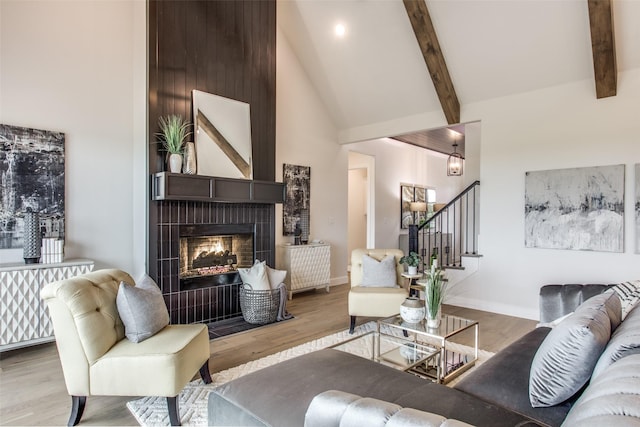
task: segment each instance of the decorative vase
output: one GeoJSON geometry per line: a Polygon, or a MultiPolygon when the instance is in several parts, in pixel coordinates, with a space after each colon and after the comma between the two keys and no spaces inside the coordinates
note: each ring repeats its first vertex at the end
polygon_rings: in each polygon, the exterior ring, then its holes
{"type": "Polygon", "coordinates": [[[175,173],[181,173],[183,160],[182,159],[182,154],[172,153],[169,157],[169,164],[170,172],[175,173]]]}
{"type": "Polygon", "coordinates": [[[437,309],[434,307],[433,309],[435,312],[429,309],[429,305],[427,301],[426,310],[425,309],[426,314],[427,328],[437,328],[440,326],[441,318],[441,305],[437,305],[437,309]]]}
{"type": "Polygon", "coordinates": [[[416,266],[408,266],[408,274],[411,275],[416,275],[418,267],[416,266]]]}
{"type": "Polygon", "coordinates": [[[196,157],[195,146],[194,142],[187,142],[185,145],[184,157],[183,172],[186,174],[196,174],[197,169],[196,162],[196,157]]]}
{"type": "Polygon", "coordinates": [[[34,212],[28,209],[24,216],[24,232],[23,253],[23,257],[26,264],[33,264],[39,262],[41,255],[41,248],[42,244],[40,230],[40,220],[38,212],[34,212]]]}
{"type": "Polygon", "coordinates": [[[421,300],[415,297],[409,297],[401,304],[400,309],[400,315],[403,320],[408,323],[417,323],[425,318],[425,310],[424,301],[421,300]]]}
{"type": "Polygon", "coordinates": [[[309,209],[301,209],[300,214],[300,227],[302,231],[300,238],[302,244],[307,244],[309,240],[309,226],[310,220],[309,209]]]}

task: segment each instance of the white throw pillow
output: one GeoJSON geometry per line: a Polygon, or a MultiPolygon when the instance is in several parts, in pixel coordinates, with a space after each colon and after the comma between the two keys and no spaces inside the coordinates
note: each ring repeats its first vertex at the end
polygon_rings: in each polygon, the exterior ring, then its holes
{"type": "Polygon", "coordinates": [[[266,266],[265,262],[256,261],[253,266],[249,268],[237,268],[243,283],[251,285],[253,290],[270,290],[271,288],[269,280],[267,273],[266,266]]]}
{"type": "Polygon", "coordinates": [[[150,277],[145,275],[136,286],[123,282],[120,283],[116,299],[117,309],[125,328],[125,335],[131,341],[136,343],[144,341],[154,335],[168,325],[170,320],[168,312],[162,293],[156,283],[150,277]]]}
{"type": "Polygon", "coordinates": [[[391,255],[388,255],[380,261],[365,254],[362,259],[362,266],[363,272],[361,286],[366,287],[390,287],[397,288],[396,263],[395,256],[391,255]]]}
{"type": "Polygon", "coordinates": [[[270,285],[272,289],[276,289],[280,283],[284,283],[287,274],[287,270],[279,270],[272,268],[265,264],[266,270],[270,285]]]}

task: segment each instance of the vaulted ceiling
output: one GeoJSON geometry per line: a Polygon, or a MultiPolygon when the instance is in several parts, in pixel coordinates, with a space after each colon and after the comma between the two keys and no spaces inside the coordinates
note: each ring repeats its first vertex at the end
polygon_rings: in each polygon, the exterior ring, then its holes
{"type": "MultiPolygon", "coordinates": [[[[350,129],[424,113],[439,112],[444,115],[444,104],[440,102],[407,11],[402,0],[287,0],[278,2],[278,23],[317,90],[338,129],[350,129]],[[338,23],[345,26],[344,37],[337,37],[333,30],[338,23]]],[[[465,104],[587,79],[594,81],[592,88],[594,99],[596,95],[588,0],[427,0],[426,4],[453,87],[462,110],[465,104]]],[[[617,71],[640,68],[640,0],[612,0],[612,9],[617,71]]]]}

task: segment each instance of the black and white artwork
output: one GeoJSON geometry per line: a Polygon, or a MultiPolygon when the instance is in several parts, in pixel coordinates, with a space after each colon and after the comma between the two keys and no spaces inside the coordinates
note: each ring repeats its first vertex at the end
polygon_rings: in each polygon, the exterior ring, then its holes
{"type": "Polygon", "coordinates": [[[624,252],[624,165],[605,166],[526,172],[525,181],[525,247],[616,252],[624,252]]]}
{"type": "Polygon", "coordinates": [[[640,253],[640,164],[635,164],[635,223],[636,249],[636,253],[640,253]]]}
{"type": "Polygon", "coordinates": [[[64,202],[65,164],[64,160],[65,138],[64,133],[13,126],[0,124],[0,249],[23,248],[24,219],[22,214],[29,209],[40,214],[40,226],[43,237],[64,238],[64,202]]]}
{"type": "Polygon", "coordinates": [[[303,211],[309,212],[310,202],[310,167],[286,164],[283,164],[283,181],[286,186],[286,195],[283,207],[283,235],[295,235],[296,225],[300,226],[301,231],[304,224],[308,229],[309,218],[304,219],[305,224],[301,223],[303,211]]]}

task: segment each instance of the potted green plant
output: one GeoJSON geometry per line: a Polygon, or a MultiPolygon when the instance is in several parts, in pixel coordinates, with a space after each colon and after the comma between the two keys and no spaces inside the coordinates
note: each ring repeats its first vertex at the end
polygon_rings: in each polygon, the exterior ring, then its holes
{"type": "Polygon", "coordinates": [[[177,115],[170,115],[167,117],[159,117],[159,124],[161,132],[158,134],[165,150],[167,151],[170,171],[174,173],[180,173],[182,169],[182,155],[186,138],[192,133],[189,131],[190,123],[183,120],[181,116],[177,115]]]}
{"type": "Polygon", "coordinates": [[[421,261],[421,257],[418,253],[411,251],[408,255],[402,256],[399,261],[400,264],[406,264],[408,268],[408,274],[413,275],[417,274],[417,269],[419,266],[421,261]]]}
{"type": "Polygon", "coordinates": [[[425,272],[426,282],[424,282],[425,290],[425,305],[426,311],[427,327],[431,328],[435,328],[439,327],[441,315],[441,306],[444,300],[446,287],[446,283],[444,275],[441,269],[438,269],[434,262],[429,270],[425,272]]]}

